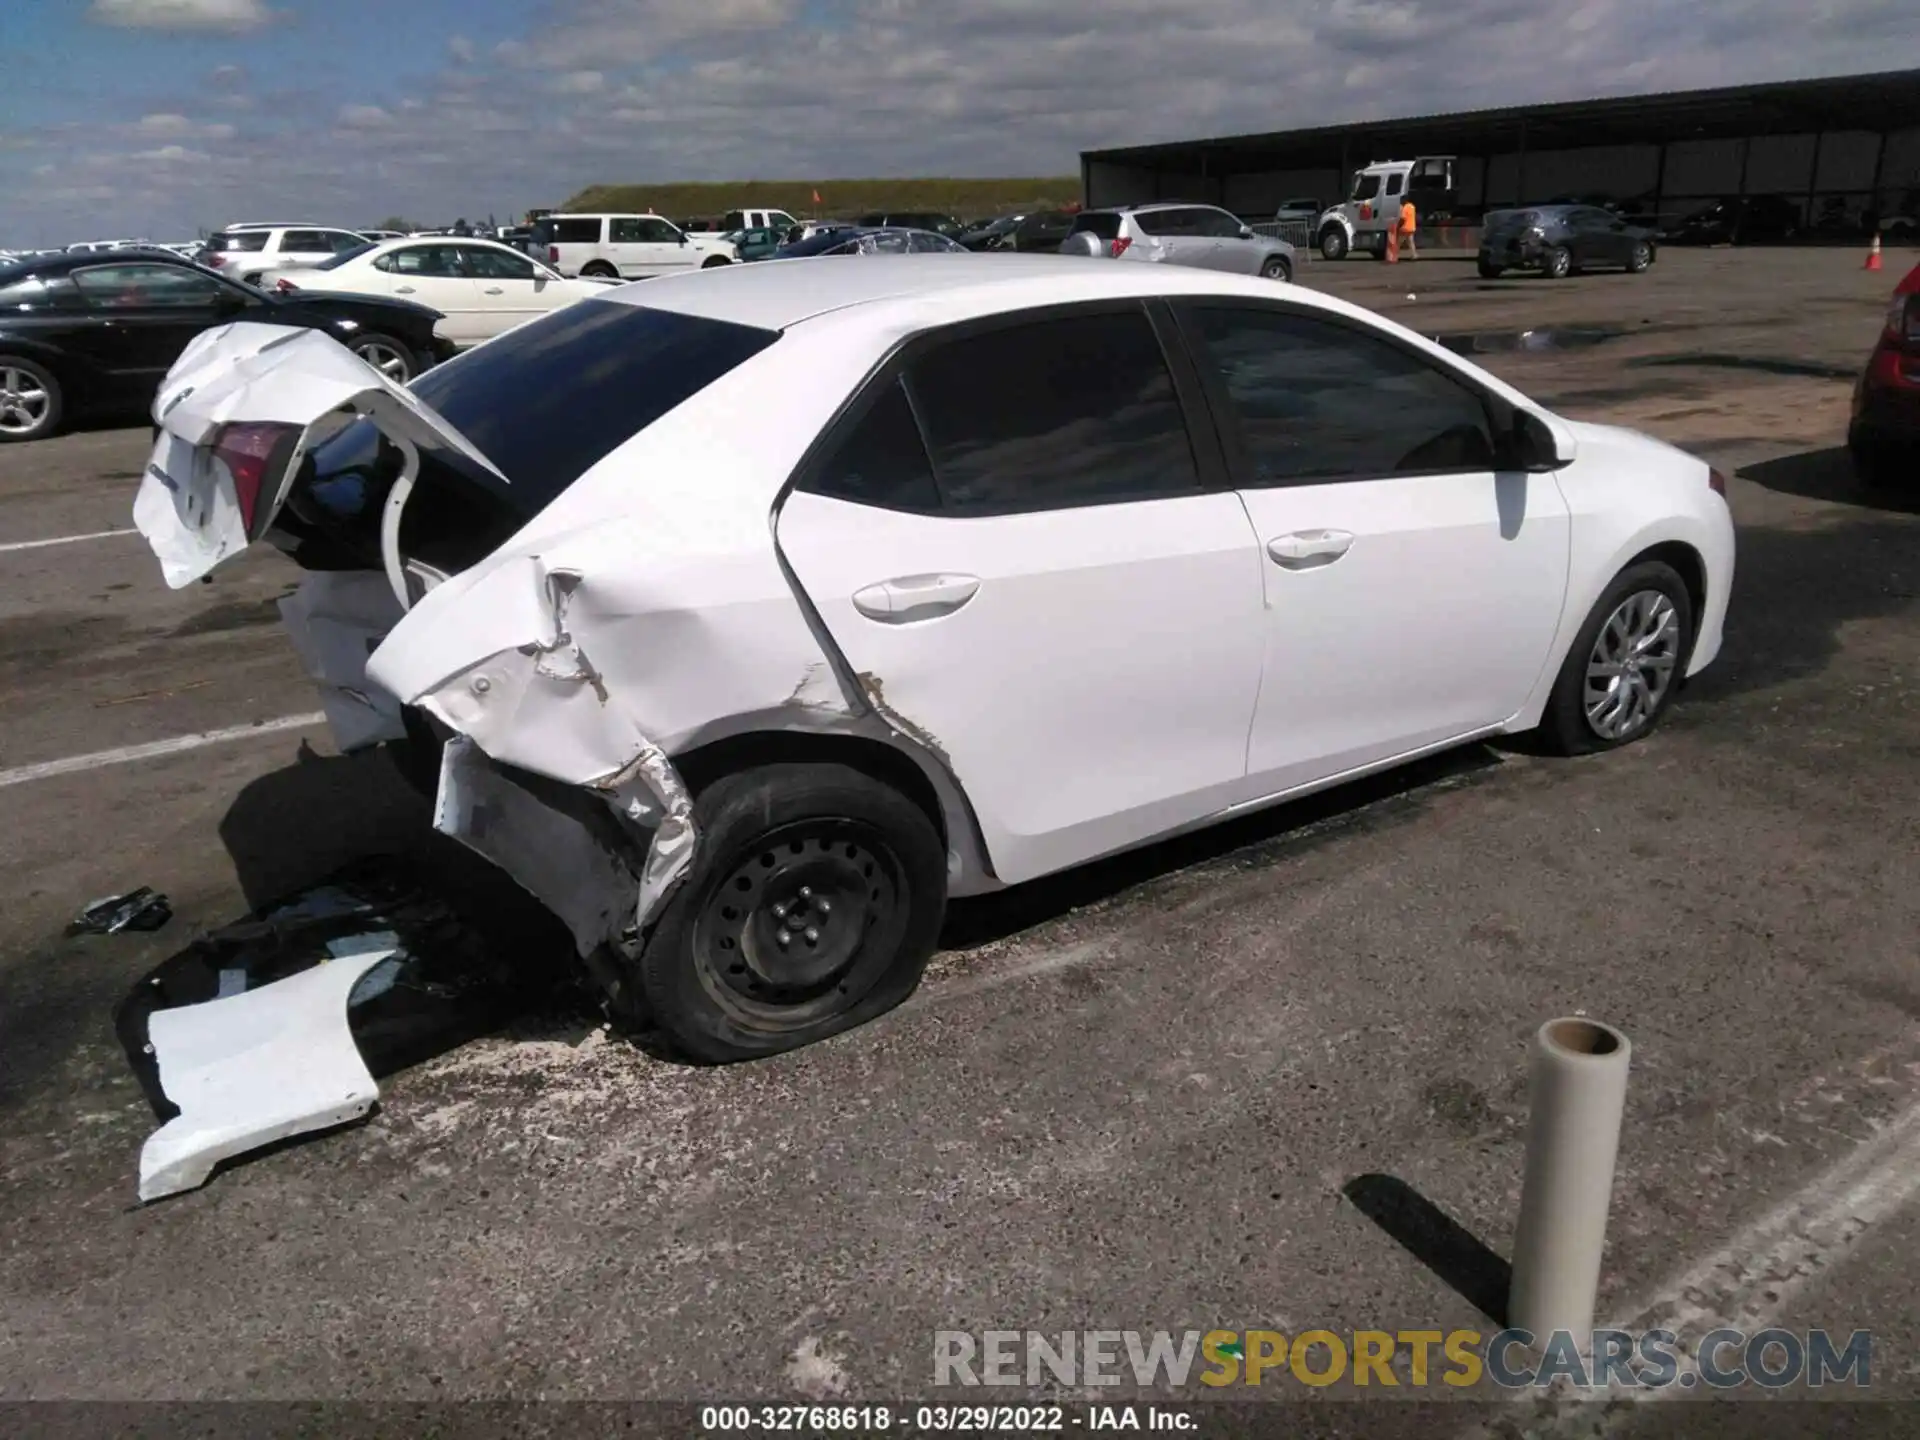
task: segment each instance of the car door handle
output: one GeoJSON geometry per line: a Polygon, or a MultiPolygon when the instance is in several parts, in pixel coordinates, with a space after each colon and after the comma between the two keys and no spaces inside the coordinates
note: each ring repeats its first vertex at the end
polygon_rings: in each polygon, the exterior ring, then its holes
{"type": "Polygon", "coordinates": [[[400,286],[396,288],[396,293],[403,294],[410,294],[415,293],[415,287],[409,286],[400,286]]]}
{"type": "Polygon", "coordinates": [[[504,293],[503,288],[499,287],[490,287],[485,289],[484,293],[490,295],[499,295],[504,293]]]}
{"type": "Polygon", "coordinates": [[[1308,569],[1332,563],[1347,553],[1355,538],[1353,534],[1343,530],[1319,529],[1295,532],[1272,539],[1267,544],[1268,555],[1283,568],[1308,569]]]}
{"type": "Polygon", "coordinates": [[[931,573],[900,577],[866,586],[853,595],[854,607],[866,617],[888,624],[914,623],[951,614],[972,599],[981,584],[977,577],[962,574],[931,573]]]}

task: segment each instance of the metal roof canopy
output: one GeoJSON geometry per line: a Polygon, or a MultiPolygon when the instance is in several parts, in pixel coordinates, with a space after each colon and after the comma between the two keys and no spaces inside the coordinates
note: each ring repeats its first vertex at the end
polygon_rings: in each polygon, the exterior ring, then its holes
{"type": "Polygon", "coordinates": [[[1531,151],[1827,131],[1888,132],[1920,125],[1920,68],[1852,76],[1449,113],[1082,152],[1081,162],[1121,164],[1192,173],[1202,167],[1212,176],[1268,170],[1329,168],[1424,154],[1487,155],[1522,147],[1531,151]]]}

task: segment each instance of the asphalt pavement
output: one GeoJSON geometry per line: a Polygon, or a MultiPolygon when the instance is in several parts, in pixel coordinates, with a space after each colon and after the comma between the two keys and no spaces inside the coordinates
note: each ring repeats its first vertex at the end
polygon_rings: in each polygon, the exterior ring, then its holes
{"type": "MultiPolygon", "coordinates": [[[[0,1399],[359,1400],[895,1399],[929,1394],[936,1330],[1496,1329],[1487,1314],[1519,1204],[1528,1035],[1547,1017],[1582,1011],[1623,1028],[1636,1047],[1600,1311],[1639,1326],[1688,1304],[1755,1325],[1875,1330],[1872,1399],[1920,1397],[1913,1193],[1920,1179],[1920,835],[1914,802],[1920,767],[1920,495],[1872,496],[1855,486],[1840,451],[1851,381],[1871,345],[1896,274],[1865,274],[1851,251],[1668,252],[1648,275],[1482,281],[1460,260],[1303,264],[1301,277],[1448,340],[1567,415],[1644,427],[1729,469],[1741,550],[1724,654],[1646,744],[1573,762],[1488,746],[953,910],[945,945],[916,999],[874,1025],[792,1056],[717,1071],[645,1057],[562,996],[506,1029],[389,1078],[371,1122],[266,1154],[171,1202],[134,1205],[136,1154],[153,1122],[109,1026],[115,1000],[188,937],[367,853],[419,854],[477,891],[500,890],[434,845],[424,810],[380,756],[336,756],[273,606],[297,572],[266,554],[170,593],[129,521],[146,429],[97,429],[0,452],[0,781],[73,757],[110,757],[0,786],[0,1399]],[[1412,1195],[1492,1252],[1476,1266],[1411,1251],[1369,1216],[1366,1195],[1412,1195]],[[159,934],[64,938],[84,902],[142,884],[170,895],[177,918],[159,934]],[[128,746],[281,720],[287,727],[148,758],[112,759],[128,746]]],[[[1313,1406],[1316,1432],[1441,1434],[1485,1420],[1473,1407],[1361,1411],[1313,1406]]],[[[568,957],[536,915],[496,931],[531,966],[563,973],[568,957]]],[[[1745,1403],[1688,1408],[1687,1433],[1756,1433],[1745,1403]]],[[[1814,1403],[1760,1402],[1773,1429],[1824,1433],[1814,1403]]],[[[1671,1426],[1676,1404],[1594,1419],[1605,1428],[1671,1426]]]]}

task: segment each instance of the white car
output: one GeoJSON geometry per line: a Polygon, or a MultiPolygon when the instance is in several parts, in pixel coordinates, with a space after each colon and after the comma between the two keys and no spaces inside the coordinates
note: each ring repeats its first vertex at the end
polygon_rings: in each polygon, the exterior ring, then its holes
{"type": "Polygon", "coordinates": [[[544,247],[548,262],[563,275],[627,279],[646,278],[723,265],[738,261],[737,248],[721,235],[684,232],[666,218],[650,214],[557,214],[543,217],[534,225],[534,245],[544,247]]]}
{"type": "Polygon", "coordinates": [[[949,899],[1015,885],[1479,738],[1534,730],[1560,752],[1599,751],[1643,738],[1721,646],[1736,549],[1722,478],[1702,461],[1645,435],[1556,417],[1495,376],[1380,316],[1337,299],[1218,271],[991,255],[750,266],[620,288],[538,320],[396,388],[324,336],[240,324],[196,338],[158,392],[158,440],[134,513],[174,587],[271,532],[292,488],[303,534],[329,556],[284,608],[344,748],[409,736],[437,778],[436,826],[488,857],[559,914],[615,1008],[703,1062],[762,1056],[831,1035],[897,1005],[919,982],[949,899]]]}
{"type": "Polygon", "coordinates": [[[289,268],[314,266],[344,252],[364,246],[369,240],[359,232],[320,226],[258,225],[235,225],[209,236],[195,257],[197,261],[243,283],[258,286],[270,273],[289,268]]]}
{"type": "Polygon", "coordinates": [[[394,296],[426,305],[445,316],[436,329],[441,336],[459,346],[471,346],[539,316],[604,292],[612,282],[592,279],[568,279],[511,247],[490,240],[438,238],[379,241],[344,253],[318,266],[277,271],[270,279],[271,288],[285,293],[302,290],[394,296]]]}

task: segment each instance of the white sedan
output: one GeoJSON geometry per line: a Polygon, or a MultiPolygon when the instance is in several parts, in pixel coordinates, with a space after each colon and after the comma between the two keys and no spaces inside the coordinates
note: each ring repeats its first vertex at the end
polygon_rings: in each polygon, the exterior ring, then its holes
{"type": "Polygon", "coordinates": [[[1532,731],[1559,752],[1602,751],[1643,739],[1721,646],[1736,551],[1723,478],[1702,461],[1642,434],[1560,418],[1488,372],[1376,314],[1328,296],[1204,269],[963,255],[739,267],[614,289],[393,387],[326,337],[239,325],[196,340],[158,393],[159,444],[135,511],[173,586],[185,585],[275,526],[285,455],[314,447],[293,504],[336,568],[312,571],[285,611],[346,749],[407,735],[437,787],[436,824],[507,871],[562,918],[613,1007],[704,1062],[761,1056],[816,1040],[888,1010],[915,989],[951,897],[1015,885],[1483,737],[1532,731]],[[343,404],[365,417],[322,440],[343,404]]]}
{"type": "Polygon", "coordinates": [[[284,292],[302,290],[394,296],[424,304],[445,316],[436,330],[459,346],[471,346],[576,301],[603,293],[611,282],[591,279],[570,279],[507,245],[475,238],[425,237],[378,242],[343,253],[320,265],[280,271],[265,282],[284,292]]]}

